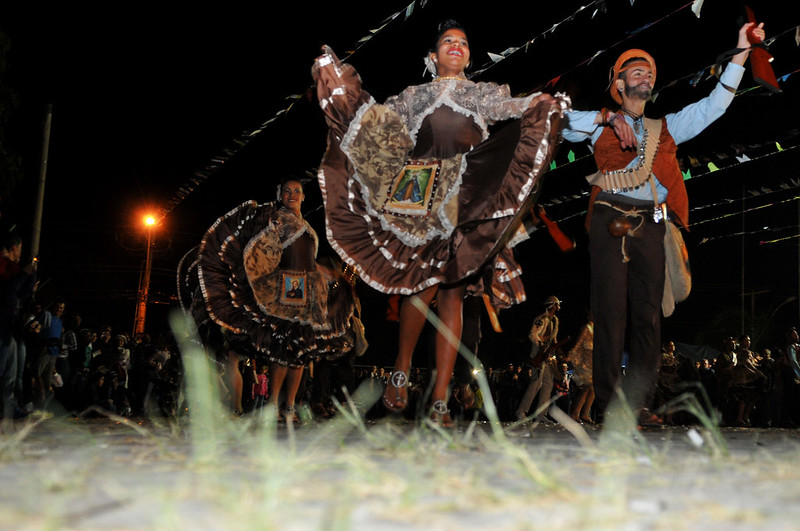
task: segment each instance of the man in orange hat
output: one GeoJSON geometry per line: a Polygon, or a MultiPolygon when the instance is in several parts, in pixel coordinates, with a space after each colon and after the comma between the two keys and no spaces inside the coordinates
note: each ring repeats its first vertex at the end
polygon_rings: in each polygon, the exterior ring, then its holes
{"type": "Polygon", "coordinates": [[[764,37],[763,24],[747,23],[739,29],[738,49],[709,96],[659,120],[644,117],[645,105],[651,96],[656,76],[656,65],[652,56],[643,50],[628,50],[617,59],[610,75],[609,94],[619,106],[618,111],[570,111],[563,135],[568,141],[579,142],[590,138],[599,172],[586,178],[592,186],[587,222],[590,239],[591,281],[591,304],[595,322],[593,374],[597,405],[602,416],[621,383],[625,397],[638,416],[640,425],[659,424],[662,420],[648,410],[660,359],[660,314],[665,283],[664,215],[686,228],[688,221],[688,197],[676,156],[676,146],[694,137],[723,114],[732,101],[744,70],[743,65],[749,54],[748,30],[761,41],[764,37]],[[627,326],[630,330],[628,350],[629,360],[624,381],[620,378],[627,326]]]}

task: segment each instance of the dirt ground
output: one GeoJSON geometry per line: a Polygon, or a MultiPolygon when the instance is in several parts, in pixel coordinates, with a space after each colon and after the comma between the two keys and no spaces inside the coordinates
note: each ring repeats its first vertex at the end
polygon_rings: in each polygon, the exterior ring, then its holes
{"type": "Polygon", "coordinates": [[[333,420],[309,422],[295,429],[260,419],[175,420],[158,424],[103,418],[89,420],[72,417],[26,420],[0,436],[0,529],[536,529],[544,525],[590,529],[796,529],[800,528],[800,430],[727,428],[709,432],[698,426],[635,430],[573,426],[493,426],[487,423],[466,423],[442,432],[429,425],[394,420],[366,423],[338,414],[333,420]]]}

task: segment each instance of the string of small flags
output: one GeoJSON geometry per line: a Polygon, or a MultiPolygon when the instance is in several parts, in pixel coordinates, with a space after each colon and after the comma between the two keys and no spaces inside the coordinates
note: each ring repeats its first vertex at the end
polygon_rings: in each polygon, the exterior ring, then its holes
{"type": "MultiPolygon", "coordinates": [[[[717,171],[724,171],[748,162],[755,161],[800,148],[800,146],[793,146],[786,148],[781,147],[780,143],[775,142],[775,150],[758,156],[749,157],[745,154],[735,156],[737,162],[721,168],[713,162],[708,162],[708,169],[691,177],[690,170],[684,171],[684,180],[691,178],[697,179],[711,174],[717,171]]],[[[540,203],[546,208],[558,205],[567,205],[577,200],[585,200],[589,194],[588,190],[566,196],[559,196],[550,198],[545,202],[540,203]]],[[[800,179],[791,178],[778,186],[776,191],[784,191],[800,185],[800,179]]],[[[587,211],[583,209],[572,214],[565,216],[554,221],[562,223],[577,217],[585,217],[587,211]]],[[[773,189],[762,188],[749,190],[747,195],[754,197],[765,195],[773,192],[773,189]]],[[[699,211],[715,206],[719,206],[722,202],[713,204],[703,205],[692,208],[692,212],[699,211]]],[[[702,221],[691,224],[695,226],[706,222],[702,221]]],[[[764,145],[755,147],[760,149],[764,145]]],[[[776,203],[769,206],[777,206],[776,203]]]]}
{"type": "MultiPolygon", "coordinates": [[[[253,140],[273,123],[289,113],[295,104],[304,96],[300,94],[292,94],[284,98],[289,103],[253,130],[244,132],[234,139],[206,164],[203,168],[196,170],[192,176],[176,190],[161,210],[161,220],[173,210],[201,184],[222,167],[253,140]]],[[[394,13],[382,21],[377,28],[370,29],[366,35],[358,40],[353,50],[347,52],[344,57],[349,58],[392,23],[402,17],[404,21],[411,17],[417,5],[424,8],[428,0],[413,0],[404,8],[394,13]]]]}

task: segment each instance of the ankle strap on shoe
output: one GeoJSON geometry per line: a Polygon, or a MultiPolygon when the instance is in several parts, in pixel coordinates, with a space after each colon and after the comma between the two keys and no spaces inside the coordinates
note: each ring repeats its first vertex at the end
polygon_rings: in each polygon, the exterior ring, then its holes
{"type": "Polygon", "coordinates": [[[403,371],[394,371],[391,375],[389,381],[393,387],[397,388],[401,388],[406,386],[408,382],[408,378],[407,374],[403,371]]]}
{"type": "Polygon", "coordinates": [[[441,415],[445,415],[449,413],[449,409],[445,401],[441,400],[437,400],[432,404],[432,408],[434,412],[441,415]]]}

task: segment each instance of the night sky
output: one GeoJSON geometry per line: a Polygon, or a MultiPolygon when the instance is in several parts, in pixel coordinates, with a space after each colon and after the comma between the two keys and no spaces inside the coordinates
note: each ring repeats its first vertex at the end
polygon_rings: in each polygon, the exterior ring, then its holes
{"type": "MultiPolygon", "coordinates": [[[[647,115],[660,117],[708,94],[714,84],[707,67],[735,44],[743,4],[726,0],[705,0],[698,19],[684,0],[528,3],[505,1],[456,4],[431,1],[404,17],[409,1],[356,4],[314,3],[177,9],[143,3],[117,4],[98,10],[63,3],[54,9],[0,7],[0,28],[10,44],[0,81],[20,99],[4,129],[7,146],[22,157],[25,180],[2,202],[3,221],[15,221],[29,235],[34,193],[41,161],[43,120],[48,103],[53,109],[41,249],[42,303],[63,295],[69,309],[82,312],[89,327],[111,322],[118,331],[130,331],[145,245],[140,216],[148,209],[168,209],[157,231],[148,329],[164,328],[168,309],[175,305],[175,266],[216,218],[246,200],[272,201],[278,180],[287,175],[313,177],[325,147],[325,125],[311,89],[310,65],[325,42],[343,58],[393,14],[401,13],[347,59],[360,71],[365,86],[379,101],[423,80],[422,57],[430,46],[437,21],[453,16],[467,26],[475,67],[488,66],[490,53],[529,44],[474,78],[510,84],[513,94],[539,90],[567,92],[578,110],[612,105],[605,92],[608,70],[619,53],[629,48],[645,48],[658,61],[657,99],[648,105],[647,115]],[[191,182],[199,170],[206,176],[199,185],[191,182]],[[280,114],[257,135],[247,135],[280,114]]],[[[775,71],[784,92],[774,95],[754,84],[749,69],[727,114],[678,151],[682,169],[690,171],[691,231],[686,235],[694,273],[694,292],[664,324],[664,339],[717,346],[722,337],[745,330],[759,338],[761,348],[780,340],[780,329],[798,322],[799,301],[784,302],[798,293],[800,196],[800,121],[800,54],[794,33],[800,19],[782,7],[786,2],[753,0],[749,4],[766,26],[775,71]]],[[[554,169],[546,176],[540,201],[578,245],[575,251],[562,255],[543,231],[516,250],[524,271],[529,301],[500,315],[504,334],[485,331],[482,355],[496,364],[527,348],[527,328],[548,294],[562,297],[562,334],[576,336],[588,309],[588,259],[583,219],[588,188],[583,177],[595,170],[586,144],[561,144],[554,169]]],[[[366,308],[368,333],[374,347],[362,361],[389,363],[391,347],[383,335],[385,297],[362,285],[359,289],[366,308]]],[[[324,219],[315,179],[307,184],[306,216],[324,239],[324,219]]],[[[320,255],[332,253],[323,244],[320,255]]]]}

